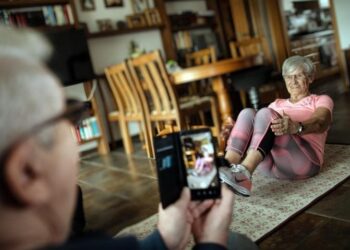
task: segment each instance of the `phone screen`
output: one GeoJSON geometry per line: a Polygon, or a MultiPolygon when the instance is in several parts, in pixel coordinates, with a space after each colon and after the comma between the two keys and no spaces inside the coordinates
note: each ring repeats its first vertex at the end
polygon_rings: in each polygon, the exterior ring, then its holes
{"type": "Polygon", "coordinates": [[[218,177],[218,172],[215,157],[215,149],[212,136],[210,130],[201,130],[197,131],[188,131],[180,135],[180,138],[182,146],[182,155],[187,175],[187,185],[193,192],[191,193],[200,198],[217,197],[221,193],[218,191],[220,184],[218,177]]]}

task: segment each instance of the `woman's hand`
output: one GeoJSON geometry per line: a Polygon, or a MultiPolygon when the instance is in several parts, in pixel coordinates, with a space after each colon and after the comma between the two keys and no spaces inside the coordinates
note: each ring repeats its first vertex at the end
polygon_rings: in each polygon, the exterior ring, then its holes
{"type": "Polygon", "coordinates": [[[228,138],[230,134],[235,122],[234,121],[231,117],[228,117],[225,122],[226,123],[222,124],[220,135],[220,138],[225,141],[227,141],[228,138]]]}
{"type": "Polygon", "coordinates": [[[272,132],[277,136],[283,135],[286,134],[296,134],[298,130],[299,126],[299,123],[295,122],[290,119],[288,115],[286,115],[283,111],[283,116],[280,118],[276,119],[271,122],[272,123],[271,128],[272,132]]]}

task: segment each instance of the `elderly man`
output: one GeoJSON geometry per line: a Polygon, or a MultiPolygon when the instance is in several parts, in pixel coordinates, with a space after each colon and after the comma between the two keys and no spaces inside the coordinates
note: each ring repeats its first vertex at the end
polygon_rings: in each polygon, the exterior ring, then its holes
{"type": "Polygon", "coordinates": [[[154,233],[144,240],[139,242],[134,236],[113,239],[106,236],[93,235],[74,242],[65,242],[69,233],[76,197],[76,177],[78,169],[78,149],[71,135],[71,124],[77,121],[83,106],[76,102],[66,102],[62,89],[57,79],[45,66],[42,61],[50,55],[50,47],[43,38],[34,32],[22,31],[0,27],[0,113],[1,117],[0,146],[0,249],[40,249],[54,247],[58,249],[116,249],[120,248],[136,249],[140,248],[155,249],[180,249],[185,247],[192,233],[199,249],[223,249],[227,247],[228,231],[232,216],[233,196],[227,189],[223,188],[221,201],[208,200],[201,203],[194,203],[190,201],[189,189],[184,189],[179,200],[164,210],[160,207],[158,226],[154,233]]]}

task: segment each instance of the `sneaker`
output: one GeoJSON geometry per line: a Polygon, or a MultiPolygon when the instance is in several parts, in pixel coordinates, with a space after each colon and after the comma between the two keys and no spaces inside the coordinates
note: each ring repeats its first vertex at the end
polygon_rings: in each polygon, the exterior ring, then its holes
{"type": "Polygon", "coordinates": [[[238,164],[239,165],[233,164],[232,163],[231,168],[225,167],[221,167],[219,170],[219,176],[222,181],[223,182],[227,184],[232,190],[234,192],[237,194],[244,196],[250,196],[252,184],[250,172],[247,170],[245,166],[238,164]]]}

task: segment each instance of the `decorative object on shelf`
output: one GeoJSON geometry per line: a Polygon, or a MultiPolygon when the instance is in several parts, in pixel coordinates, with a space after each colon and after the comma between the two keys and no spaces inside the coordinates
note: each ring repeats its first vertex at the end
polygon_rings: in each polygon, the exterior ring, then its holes
{"type": "Polygon", "coordinates": [[[140,13],[141,14],[136,14],[127,16],[127,20],[128,28],[136,28],[148,26],[147,25],[146,19],[144,14],[140,13]]]}
{"type": "Polygon", "coordinates": [[[95,0],[80,0],[81,7],[82,11],[92,11],[96,9],[95,0]]]}
{"type": "Polygon", "coordinates": [[[105,5],[107,8],[110,7],[122,7],[123,5],[123,0],[105,0],[105,5]]]}
{"type": "Polygon", "coordinates": [[[146,9],[145,12],[146,19],[147,23],[149,26],[156,25],[161,25],[162,23],[162,21],[159,13],[157,9],[156,8],[152,8],[150,9],[146,9]]]}
{"type": "Polygon", "coordinates": [[[97,22],[100,32],[101,31],[108,31],[113,30],[113,26],[112,21],[111,19],[100,19],[95,21],[97,22]]]}
{"type": "Polygon", "coordinates": [[[131,58],[135,58],[145,53],[145,50],[140,48],[139,44],[133,40],[130,42],[129,49],[129,54],[131,58]]]}
{"type": "Polygon", "coordinates": [[[149,6],[148,0],[132,0],[132,5],[133,11],[135,14],[138,13],[143,13],[147,8],[148,10],[149,6]]]}
{"type": "Polygon", "coordinates": [[[116,26],[118,30],[122,30],[127,28],[127,23],[124,21],[120,20],[116,22],[116,26]]]}

